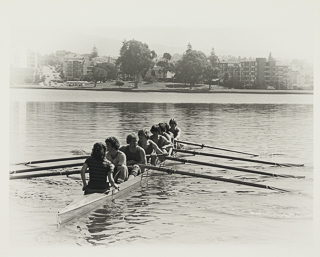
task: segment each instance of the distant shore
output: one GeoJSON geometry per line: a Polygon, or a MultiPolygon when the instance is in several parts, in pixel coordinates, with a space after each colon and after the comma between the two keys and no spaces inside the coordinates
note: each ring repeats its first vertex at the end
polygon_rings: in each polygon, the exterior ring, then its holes
{"type": "Polygon", "coordinates": [[[175,93],[232,93],[255,94],[313,94],[313,91],[307,90],[270,90],[248,89],[228,89],[220,88],[216,85],[213,85],[209,91],[209,85],[203,85],[191,88],[190,87],[178,88],[170,88],[165,86],[168,84],[173,84],[171,83],[160,83],[158,82],[150,84],[139,84],[138,88],[134,88],[132,83],[126,83],[120,87],[115,85],[114,82],[107,82],[105,83],[98,83],[95,88],[93,84],[88,84],[81,86],[54,85],[50,86],[38,85],[11,85],[10,88],[38,89],[44,89],[51,90],[49,89],[60,90],[79,90],[102,91],[111,91],[134,92],[132,93],[141,92],[152,92],[175,93]]]}

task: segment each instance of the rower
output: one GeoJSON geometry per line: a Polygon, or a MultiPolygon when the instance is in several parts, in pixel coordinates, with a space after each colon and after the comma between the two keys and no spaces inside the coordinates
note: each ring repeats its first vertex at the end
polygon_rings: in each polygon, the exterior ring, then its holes
{"type": "Polygon", "coordinates": [[[91,156],[85,160],[85,162],[82,167],[81,172],[81,177],[83,184],[83,188],[84,194],[98,193],[102,193],[108,191],[110,187],[107,181],[107,176],[111,186],[119,190],[119,186],[115,183],[113,178],[114,166],[112,163],[105,158],[106,147],[103,143],[99,142],[94,144],[92,151],[91,156]],[[89,181],[87,185],[85,173],[89,167],[89,181]]]}
{"type": "Polygon", "coordinates": [[[148,155],[147,160],[147,162],[150,162],[153,166],[154,164],[155,166],[157,157],[156,154],[164,154],[168,153],[164,150],[161,150],[156,143],[149,139],[150,138],[149,133],[150,132],[146,129],[142,129],[138,131],[138,136],[139,138],[138,145],[142,147],[145,151],[146,155],[148,155]]]}
{"type": "Polygon", "coordinates": [[[171,142],[172,138],[173,138],[173,134],[169,131],[170,128],[168,124],[166,123],[159,123],[158,126],[159,124],[160,131],[160,135],[164,136],[167,139],[171,142]]]}
{"type": "Polygon", "coordinates": [[[159,148],[163,151],[165,151],[169,154],[167,155],[171,155],[172,150],[173,146],[170,140],[166,139],[164,136],[160,135],[160,128],[158,124],[152,126],[150,132],[151,130],[152,135],[150,137],[151,140],[157,144],[159,148]]]}
{"type": "Polygon", "coordinates": [[[182,148],[183,147],[179,144],[175,142],[175,140],[179,140],[180,137],[182,132],[181,131],[181,130],[178,126],[177,128],[177,123],[175,119],[170,119],[169,123],[170,127],[169,131],[173,134],[173,139],[174,147],[178,149],[182,148]]]}
{"type": "Polygon", "coordinates": [[[119,185],[128,179],[128,169],[126,165],[126,156],[123,152],[119,150],[120,146],[120,144],[117,138],[115,137],[108,137],[105,141],[107,149],[106,158],[115,166],[114,171],[114,179],[119,185]]]}
{"type": "Polygon", "coordinates": [[[129,175],[128,180],[129,180],[140,174],[144,172],[145,168],[139,168],[141,167],[137,164],[147,164],[146,156],[145,151],[142,147],[138,146],[138,137],[136,133],[132,133],[127,136],[126,140],[127,144],[126,146],[122,146],[120,149],[126,156],[127,162],[126,162],[129,173],[129,175]]]}

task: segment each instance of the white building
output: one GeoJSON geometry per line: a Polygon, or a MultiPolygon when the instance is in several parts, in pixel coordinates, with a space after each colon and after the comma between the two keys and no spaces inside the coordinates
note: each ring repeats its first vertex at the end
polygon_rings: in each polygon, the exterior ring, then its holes
{"type": "Polygon", "coordinates": [[[37,76],[41,75],[40,74],[40,70],[38,66],[38,53],[29,49],[28,50],[11,47],[10,64],[10,83],[13,84],[20,84],[31,83],[35,82],[37,76]]]}

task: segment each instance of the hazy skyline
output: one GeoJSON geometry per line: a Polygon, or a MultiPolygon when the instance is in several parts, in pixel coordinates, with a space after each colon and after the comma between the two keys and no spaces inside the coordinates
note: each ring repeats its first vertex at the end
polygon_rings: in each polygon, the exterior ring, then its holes
{"type": "Polygon", "coordinates": [[[192,44],[193,49],[202,51],[209,55],[213,46],[217,55],[230,55],[246,57],[268,57],[270,51],[275,58],[295,58],[312,60],[314,50],[315,16],[316,1],[310,0],[286,1],[261,1],[241,0],[217,1],[201,0],[195,1],[165,0],[160,2],[156,1],[137,0],[133,1],[122,0],[118,1],[69,1],[45,1],[33,0],[23,1],[13,0],[6,2],[8,9],[7,15],[9,20],[11,45],[38,51],[42,54],[53,53],[58,50],[65,50],[80,53],[90,53],[94,44],[98,49],[100,55],[118,56],[123,39],[129,40],[134,39],[148,44],[150,49],[155,50],[158,55],[166,51],[172,54],[178,53],[182,54],[187,48],[188,43],[192,44]],[[109,47],[101,44],[107,40],[111,42],[109,47]]]}

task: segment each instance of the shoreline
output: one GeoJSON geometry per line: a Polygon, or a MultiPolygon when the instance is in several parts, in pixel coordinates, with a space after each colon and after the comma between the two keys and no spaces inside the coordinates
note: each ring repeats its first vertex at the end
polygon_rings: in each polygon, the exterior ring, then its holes
{"type": "Polygon", "coordinates": [[[222,93],[226,93],[249,94],[304,94],[313,95],[315,92],[308,90],[269,90],[247,89],[220,89],[214,88],[210,90],[206,87],[207,88],[194,88],[190,89],[182,88],[167,88],[163,87],[155,89],[153,85],[139,85],[139,88],[137,89],[130,87],[118,87],[101,85],[97,84],[95,88],[91,85],[79,86],[52,86],[30,85],[20,85],[10,86],[10,88],[21,89],[33,89],[56,90],[70,90],[93,91],[99,91],[97,92],[106,91],[124,92],[141,93],[155,93],[153,92],[162,93],[222,93]]]}

